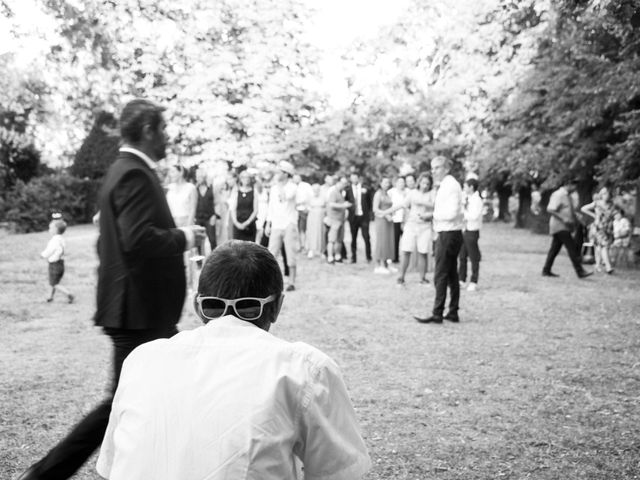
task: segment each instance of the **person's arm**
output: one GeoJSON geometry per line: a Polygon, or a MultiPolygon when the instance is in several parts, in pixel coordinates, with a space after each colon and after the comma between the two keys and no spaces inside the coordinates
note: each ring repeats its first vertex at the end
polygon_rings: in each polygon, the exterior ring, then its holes
{"type": "Polygon", "coordinates": [[[372,205],[372,209],[375,217],[384,217],[385,214],[383,212],[379,207],[380,199],[380,195],[381,197],[380,191],[376,191],[376,192],[373,197],[372,205]]]}
{"type": "Polygon", "coordinates": [[[249,217],[248,218],[244,223],[245,227],[251,224],[257,217],[259,205],[259,201],[257,192],[256,192],[254,188],[253,193],[253,206],[252,211],[249,217]]]}
{"type": "Polygon", "coordinates": [[[144,172],[132,170],[116,186],[112,192],[111,197],[114,207],[121,246],[125,253],[150,258],[165,257],[181,253],[187,248],[187,233],[177,228],[159,228],[155,222],[158,198],[154,188],[149,179],[144,172]]]}
{"type": "Polygon", "coordinates": [[[58,255],[62,254],[62,248],[58,241],[57,243],[53,237],[48,242],[45,250],[40,253],[41,257],[48,260],[52,256],[55,254],[58,255]]]}
{"type": "MultiPolygon", "coordinates": [[[[580,211],[590,217],[595,219],[595,202],[591,202],[591,203],[585,205],[581,207],[580,211]]],[[[553,212],[548,209],[546,210],[550,212],[549,213],[553,214],[553,212]]],[[[557,214],[555,215],[558,219],[559,218],[557,214]]]]}
{"type": "Polygon", "coordinates": [[[326,359],[314,368],[313,377],[305,389],[300,425],[300,441],[294,444],[294,454],[302,460],[306,479],[361,479],[371,467],[371,461],[364,443],[355,413],[339,368],[331,359],[323,355],[326,359]]]}
{"type": "Polygon", "coordinates": [[[229,208],[229,215],[231,220],[233,224],[237,229],[242,230],[244,229],[243,225],[237,220],[237,193],[232,200],[231,197],[228,202],[229,208]]]}
{"type": "Polygon", "coordinates": [[[189,206],[189,216],[187,225],[195,225],[195,216],[197,207],[198,197],[197,187],[191,183],[188,184],[191,186],[188,198],[189,206]]]}

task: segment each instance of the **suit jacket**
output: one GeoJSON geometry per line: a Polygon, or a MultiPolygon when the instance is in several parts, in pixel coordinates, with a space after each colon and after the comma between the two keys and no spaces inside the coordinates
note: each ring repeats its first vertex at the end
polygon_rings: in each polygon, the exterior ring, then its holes
{"type": "MultiPolygon", "coordinates": [[[[372,199],[370,189],[362,185],[361,186],[361,193],[360,193],[363,215],[367,220],[371,220],[373,216],[372,199]]],[[[356,217],[356,203],[353,190],[353,185],[349,184],[345,189],[345,199],[352,204],[348,209],[348,212],[350,221],[356,217]]]]}
{"type": "Polygon", "coordinates": [[[131,153],[121,152],[106,174],[98,199],[100,214],[100,234],[98,242],[99,265],[98,270],[97,305],[94,322],[99,326],[132,329],[166,328],[178,324],[185,297],[186,284],[183,254],[186,241],[184,233],[176,227],[168,206],[164,191],[154,171],[141,159],[131,153]]]}

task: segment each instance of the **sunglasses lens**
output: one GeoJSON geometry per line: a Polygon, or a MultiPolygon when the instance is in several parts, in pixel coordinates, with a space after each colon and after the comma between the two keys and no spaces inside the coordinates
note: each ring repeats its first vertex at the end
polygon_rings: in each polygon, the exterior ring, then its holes
{"type": "Polygon", "coordinates": [[[254,320],[260,317],[261,313],[261,303],[256,300],[246,299],[240,301],[236,303],[235,308],[238,315],[242,318],[246,320],[254,320]]]}
{"type": "Polygon", "coordinates": [[[226,304],[222,301],[215,299],[203,299],[201,303],[202,312],[206,318],[217,318],[223,315],[226,308],[226,304]]]}

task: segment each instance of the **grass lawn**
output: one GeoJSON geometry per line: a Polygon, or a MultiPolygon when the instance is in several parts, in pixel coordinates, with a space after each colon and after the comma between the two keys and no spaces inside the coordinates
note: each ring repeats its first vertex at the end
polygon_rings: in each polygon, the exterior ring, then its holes
{"type": "MultiPolygon", "coordinates": [[[[492,223],[482,231],[480,243],[483,254],[479,291],[461,293],[461,324],[421,325],[411,315],[431,311],[433,288],[419,285],[416,273],[408,275],[406,288],[395,287],[395,276],[373,275],[373,265],[326,265],[317,260],[300,259],[299,290],[287,295],[282,314],[272,332],[287,339],[308,341],[333,357],[343,369],[374,465],[367,479],[640,479],[640,270],[620,270],[612,276],[600,274],[578,281],[563,251],[553,269],[562,276],[552,280],[539,275],[550,239],[492,223]]],[[[38,256],[49,237],[44,233],[0,237],[0,479],[9,479],[43,454],[101,399],[108,381],[110,343],[92,323],[95,291],[95,229],[91,226],[70,227],[67,234],[67,271],[62,282],[76,293],[76,303],[69,305],[60,297],[52,304],[43,303],[47,264],[38,256]]],[[[185,330],[199,325],[193,313],[186,307],[180,327],[185,330]]],[[[97,479],[92,458],[76,478],[97,479]]]]}

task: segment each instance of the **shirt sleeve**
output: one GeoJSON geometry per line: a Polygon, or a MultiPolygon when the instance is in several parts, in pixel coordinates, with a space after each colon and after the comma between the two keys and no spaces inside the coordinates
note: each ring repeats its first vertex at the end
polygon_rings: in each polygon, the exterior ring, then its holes
{"type": "Polygon", "coordinates": [[[52,237],[49,241],[45,249],[41,254],[42,257],[48,260],[50,258],[55,254],[59,256],[62,254],[62,248],[59,242],[57,242],[55,237],[52,237]]]}
{"type": "Polygon", "coordinates": [[[547,210],[549,210],[557,212],[560,206],[560,196],[557,191],[553,192],[551,196],[547,206],[547,210]]]}
{"type": "Polygon", "coordinates": [[[299,456],[303,460],[305,480],[336,480],[361,478],[370,468],[371,462],[357,423],[355,412],[348,395],[347,390],[337,365],[328,358],[317,369],[304,402],[301,421],[303,446],[299,456]]]}

